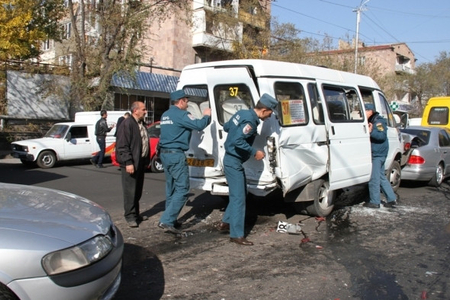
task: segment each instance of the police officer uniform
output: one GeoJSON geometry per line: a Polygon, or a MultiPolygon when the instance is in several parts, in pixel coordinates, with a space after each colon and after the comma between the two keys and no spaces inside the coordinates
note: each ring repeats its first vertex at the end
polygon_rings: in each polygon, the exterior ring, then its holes
{"type": "MultiPolygon", "coordinates": [[[[224,146],[226,151],[223,162],[225,175],[229,186],[229,203],[223,217],[221,227],[225,223],[228,230],[229,226],[231,240],[243,245],[253,245],[244,239],[244,230],[246,201],[246,194],[247,194],[245,173],[243,163],[256,154],[257,150],[252,145],[257,134],[257,130],[260,120],[254,109],[248,110],[240,110],[232,116],[230,120],[224,124],[224,131],[228,133],[224,146]]],[[[275,112],[277,105],[277,100],[265,93],[259,101],[267,108],[275,112]]]]}
{"type": "Polygon", "coordinates": [[[385,119],[377,112],[376,112],[373,104],[366,104],[365,106],[366,110],[372,110],[373,112],[368,121],[372,124],[372,130],[370,134],[371,149],[372,155],[372,169],[371,178],[368,184],[369,187],[370,203],[365,205],[372,208],[376,208],[380,206],[381,199],[380,186],[387,199],[388,203],[395,203],[396,197],[394,192],[385,174],[385,163],[389,148],[389,144],[387,134],[387,124],[385,119]]]}
{"type": "MultiPolygon", "coordinates": [[[[161,129],[161,133],[159,142],[160,148],[159,153],[164,169],[166,180],[166,201],[165,210],[160,219],[159,227],[177,233],[174,229],[178,216],[187,200],[187,196],[190,188],[189,181],[189,172],[184,151],[188,151],[192,130],[203,130],[208,124],[210,120],[210,116],[205,116],[201,119],[197,119],[186,110],[181,109],[175,105],[171,105],[169,109],[162,115],[160,123],[161,129]]],[[[178,90],[170,94],[170,101],[176,101],[183,98],[187,98],[183,90],[178,90]]]]}

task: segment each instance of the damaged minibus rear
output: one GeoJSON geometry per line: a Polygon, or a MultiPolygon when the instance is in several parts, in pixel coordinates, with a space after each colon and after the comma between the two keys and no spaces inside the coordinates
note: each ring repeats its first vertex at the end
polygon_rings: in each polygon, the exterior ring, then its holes
{"type": "Polygon", "coordinates": [[[189,149],[186,153],[190,171],[191,188],[208,191],[215,195],[228,195],[228,187],[223,168],[224,146],[227,134],[223,129],[224,125],[236,111],[243,109],[253,109],[263,92],[268,93],[279,101],[277,116],[273,115],[258,126],[258,134],[252,146],[265,152],[265,158],[260,161],[251,158],[244,163],[248,192],[257,196],[265,196],[277,189],[281,190],[286,201],[299,202],[307,202],[306,209],[311,215],[326,216],[333,210],[335,191],[340,189],[369,181],[371,172],[371,153],[368,126],[364,111],[364,103],[372,102],[383,95],[377,84],[369,77],[318,67],[283,62],[260,60],[233,60],[198,64],[187,66],[182,71],[178,87],[190,95],[188,110],[199,119],[204,108],[211,107],[211,123],[202,131],[193,131],[189,149]],[[360,92],[364,88],[364,96],[360,92]]]}

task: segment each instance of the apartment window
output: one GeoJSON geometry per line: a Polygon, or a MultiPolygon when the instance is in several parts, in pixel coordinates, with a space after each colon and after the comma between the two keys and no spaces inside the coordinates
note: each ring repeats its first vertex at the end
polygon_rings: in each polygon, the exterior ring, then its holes
{"type": "Polygon", "coordinates": [[[365,58],[366,60],[365,56],[361,56],[359,57],[358,58],[358,63],[360,66],[364,66],[365,64],[365,58]]]}
{"type": "Polygon", "coordinates": [[[69,39],[71,36],[71,23],[67,23],[63,25],[62,32],[62,39],[69,39]]]}
{"type": "Polygon", "coordinates": [[[71,66],[72,62],[72,55],[67,55],[63,56],[60,56],[59,59],[59,65],[64,65],[71,66]]]}
{"type": "Polygon", "coordinates": [[[43,51],[51,49],[52,44],[51,40],[47,40],[43,42],[42,45],[42,50],[45,50],[43,51]]]}

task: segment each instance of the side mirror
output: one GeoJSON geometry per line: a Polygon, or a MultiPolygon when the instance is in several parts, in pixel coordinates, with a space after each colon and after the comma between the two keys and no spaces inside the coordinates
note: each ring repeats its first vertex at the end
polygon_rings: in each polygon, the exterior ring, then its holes
{"type": "Polygon", "coordinates": [[[66,141],[68,142],[72,139],[71,136],[71,132],[69,132],[66,136],[66,141]]]}

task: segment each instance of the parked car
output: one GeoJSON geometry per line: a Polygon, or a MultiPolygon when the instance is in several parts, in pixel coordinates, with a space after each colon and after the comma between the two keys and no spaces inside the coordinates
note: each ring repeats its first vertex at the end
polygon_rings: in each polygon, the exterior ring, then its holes
{"type": "Polygon", "coordinates": [[[406,166],[402,170],[401,176],[402,180],[428,181],[429,185],[437,187],[441,185],[446,176],[450,173],[450,130],[444,128],[432,127],[412,126],[401,130],[403,135],[407,134],[411,136],[410,143],[411,148],[406,166]]]}
{"type": "MultiPolygon", "coordinates": [[[[159,142],[160,134],[160,123],[161,122],[157,121],[148,126],[149,143],[150,149],[150,157],[151,161],[148,167],[152,172],[159,173],[163,172],[164,170],[162,163],[156,150],[159,142]]],[[[119,167],[119,164],[116,159],[115,151],[113,151],[111,155],[112,164],[119,167]]]]}
{"type": "Polygon", "coordinates": [[[82,197],[62,191],[30,186],[0,183],[0,299],[17,300],[77,299],[81,300],[92,299],[111,299],[118,289],[121,279],[122,256],[124,247],[122,235],[113,223],[109,214],[99,205],[82,197]]]}

